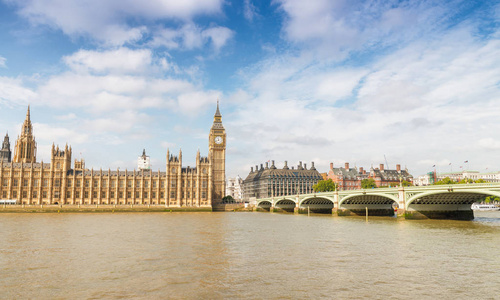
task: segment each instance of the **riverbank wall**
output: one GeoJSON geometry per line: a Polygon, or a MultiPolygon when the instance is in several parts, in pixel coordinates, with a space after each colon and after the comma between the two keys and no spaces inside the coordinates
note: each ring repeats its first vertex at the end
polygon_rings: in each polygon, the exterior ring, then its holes
{"type": "Polygon", "coordinates": [[[0,206],[0,213],[113,213],[128,212],[126,213],[135,212],[212,212],[212,207],[167,207],[160,205],[6,205],[4,206],[0,206]]]}

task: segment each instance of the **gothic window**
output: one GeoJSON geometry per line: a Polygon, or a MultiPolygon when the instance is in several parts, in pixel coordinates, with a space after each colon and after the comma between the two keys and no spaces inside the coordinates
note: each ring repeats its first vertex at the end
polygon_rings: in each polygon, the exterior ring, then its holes
{"type": "Polygon", "coordinates": [[[18,185],[18,179],[13,179],[13,187],[17,187],[18,185]]]}
{"type": "Polygon", "coordinates": [[[89,198],[89,192],[88,191],[84,191],[84,198],[87,199],[89,198]]]}
{"type": "Polygon", "coordinates": [[[149,186],[149,182],[150,181],[146,180],[144,182],[144,188],[148,188],[149,186]]]}
{"type": "Polygon", "coordinates": [[[164,192],[160,192],[160,198],[164,198],[164,192]]]}
{"type": "Polygon", "coordinates": [[[114,198],[115,197],[115,193],[116,192],[112,191],[110,193],[110,198],[114,198]]]}
{"type": "Polygon", "coordinates": [[[13,193],[12,197],[13,195],[13,198],[17,198],[17,191],[13,191],[12,195],[13,193]]]}
{"type": "Polygon", "coordinates": [[[165,188],[165,181],[162,180],[160,184],[160,188],[165,188]]]}
{"type": "Polygon", "coordinates": [[[107,180],[102,180],[102,187],[105,188],[107,187],[107,180]]]}
{"type": "Polygon", "coordinates": [[[153,180],[152,183],[152,187],[155,188],[157,187],[157,182],[153,180]]]}
{"type": "Polygon", "coordinates": [[[89,180],[85,180],[85,187],[87,187],[88,189],[90,182],[89,180]]]}
{"type": "Polygon", "coordinates": [[[45,200],[47,197],[47,191],[43,191],[42,194],[42,196],[45,200]]]}
{"type": "Polygon", "coordinates": [[[130,200],[131,196],[131,192],[127,192],[127,198],[129,198],[130,200]]]}
{"type": "Polygon", "coordinates": [[[80,198],[80,191],[76,191],[75,194],[75,198],[80,198]]]}
{"type": "Polygon", "coordinates": [[[207,186],[207,182],[208,181],[204,180],[202,182],[202,188],[206,188],[207,186]]]}
{"type": "Polygon", "coordinates": [[[67,186],[70,187],[71,187],[72,183],[72,180],[71,179],[67,179],[67,186]]]}
{"type": "Polygon", "coordinates": [[[140,193],[137,191],[135,194],[135,198],[140,198],[140,193]]]}
{"type": "Polygon", "coordinates": [[[32,198],[37,198],[37,191],[33,191],[32,196],[34,197],[32,198]]]}
{"type": "Polygon", "coordinates": [[[202,198],[205,199],[206,197],[206,193],[204,190],[202,193],[202,198]]]}
{"type": "Polygon", "coordinates": [[[75,186],[78,187],[80,187],[81,183],[80,179],[77,179],[76,182],[75,186]]]}
{"type": "Polygon", "coordinates": [[[22,198],[27,198],[27,191],[23,191],[22,194],[22,198]]]}
{"type": "Polygon", "coordinates": [[[8,179],[3,179],[3,186],[6,187],[8,186],[8,179]]]}
{"type": "Polygon", "coordinates": [[[25,179],[23,181],[23,185],[24,187],[28,187],[29,180],[25,179]]]}
{"type": "Polygon", "coordinates": [[[106,193],[104,190],[101,194],[101,198],[106,198],[106,193]]]}
{"type": "Polygon", "coordinates": [[[93,186],[94,188],[98,188],[98,180],[94,180],[93,182],[93,186]]]}
{"type": "Polygon", "coordinates": [[[207,174],[207,172],[206,168],[203,168],[202,171],[203,174],[207,174]]]}
{"type": "Polygon", "coordinates": [[[111,180],[110,182],[110,186],[111,188],[115,188],[116,186],[116,181],[115,180],[111,180]]]}
{"type": "Polygon", "coordinates": [[[136,181],[136,187],[138,190],[141,186],[141,182],[140,181],[136,181]]]}
{"type": "Polygon", "coordinates": [[[173,191],[170,192],[170,197],[171,199],[175,198],[175,192],[173,191]]]}
{"type": "Polygon", "coordinates": [[[120,188],[123,188],[124,186],[124,180],[120,180],[119,185],[120,188]]]}
{"type": "Polygon", "coordinates": [[[124,198],[123,197],[123,192],[121,191],[120,190],[119,194],[118,194],[120,199],[124,198]]]}
{"type": "Polygon", "coordinates": [[[95,198],[97,198],[98,194],[97,196],[97,191],[93,191],[92,197],[95,198]]]}
{"type": "Polygon", "coordinates": [[[55,179],[54,184],[55,187],[59,187],[60,185],[60,179],[55,179]]]}
{"type": "Polygon", "coordinates": [[[151,194],[152,199],[156,199],[156,192],[152,192],[152,196],[151,194]]]}
{"type": "Polygon", "coordinates": [[[61,166],[59,162],[56,164],[56,168],[59,169],[60,169],[61,166]]]}
{"type": "Polygon", "coordinates": [[[176,168],[172,168],[171,171],[173,173],[175,173],[176,172],[176,168]]]}
{"type": "Polygon", "coordinates": [[[171,181],[171,186],[172,188],[176,187],[176,181],[177,180],[173,179],[171,181]]]}
{"type": "Polygon", "coordinates": [[[66,198],[71,198],[71,191],[67,191],[66,194],[66,198]]]}
{"type": "Polygon", "coordinates": [[[133,184],[132,180],[128,180],[127,185],[128,188],[132,188],[132,184],[133,184]]]}
{"type": "Polygon", "coordinates": [[[148,198],[148,192],[144,192],[144,198],[148,198]]]}

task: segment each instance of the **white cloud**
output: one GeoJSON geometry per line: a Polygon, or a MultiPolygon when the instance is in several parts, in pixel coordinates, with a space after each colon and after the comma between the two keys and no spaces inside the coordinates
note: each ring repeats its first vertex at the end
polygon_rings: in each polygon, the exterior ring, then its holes
{"type": "Polygon", "coordinates": [[[105,44],[116,45],[121,45],[127,42],[133,42],[141,39],[147,30],[144,26],[133,26],[125,24],[127,20],[133,18],[137,20],[147,20],[152,21],[169,19],[189,21],[195,16],[206,15],[212,15],[221,13],[223,0],[155,0],[144,2],[140,2],[133,0],[113,0],[109,1],[91,0],[83,1],[59,0],[29,0],[19,1],[7,0],[19,8],[19,13],[34,24],[48,25],[62,30],[65,34],[75,37],[90,37],[105,44]]]}
{"type": "Polygon", "coordinates": [[[496,140],[492,138],[485,138],[479,140],[479,146],[486,149],[491,150],[500,150],[500,140],[496,140]]]}
{"type": "Polygon", "coordinates": [[[6,58],[5,58],[1,56],[0,57],[0,67],[6,67],[6,63],[4,62],[6,62],[6,58]]]}
{"type": "Polygon", "coordinates": [[[122,47],[117,49],[105,51],[85,50],[80,50],[72,55],[63,57],[63,61],[72,69],[76,71],[103,73],[141,73],[145,71],[150,67],[152,60],[152,52],[148,49],[133,50],[122,47]]]}
{"type": "Polygon", "coordinates": [[[164,28],[156,31],[150,45],[156,47],[163,46],[169,49],[184,49],[188,50],[199,49],[205,45],[210,43],[216,52],[220,50],[234,34],[234,32],[226,27],[214,26],[206,29],[202,29],[191,22],[178,29],[164,28]]]}
{"type": "Polygon", "coordinates": [[[21,78],[0,77],[0,102],[9,102],[19,104],[28,104],[36,98],[37,94],[30,89],[23,86],[21,78]]]}
{"type": "Polygon", "coordinates": [[[251,22],[253,21],[253,19],[259,15],[258,12],[257,8],[255,7],[251,1],[252,0],[245,0],[244,3],[244,18],[251,22]]]}

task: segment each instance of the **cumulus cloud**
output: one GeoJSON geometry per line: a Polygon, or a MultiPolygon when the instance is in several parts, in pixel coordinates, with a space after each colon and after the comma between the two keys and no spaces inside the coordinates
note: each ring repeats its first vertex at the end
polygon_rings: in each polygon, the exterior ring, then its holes
{"type": "Polygon", "coordinates": [[[19,8],[19,13],[35,25],[47,25],[62,30],[66,35],[77,37],[89,37],[109,45],[121,45],[125,43],[140,40],[147,31],[147,27],[130,25],[126,24],[128,19],[155,21],[164,19],[187,20],[200,15],[211,15],[220,13],[223,2],[222,0],[187,0],[183,1],[169,0],[156,0],[144,2],[139,2],[132,0],[110,1],[89,0],[84,2],[78,1],[45,0],[39,1],[32,0],[16,1],[8,0],[7,2],[19,8]]]}
{"type": "Polygon", "coordinates": [[[152,55],[151,50],[147,49],[132,50],[121,46],[120,48],[107,51],[85,50],[80,50],[77,52],[63,58],[63,61],[72,69],[76,71],[103,73],[141,73],[147,70],[150,66],[152,62],[152,55]]]}
{"type": "Polygon", "coordinates": [[[248,21],[252,22],[254,18],[258,16],[258,11],[257,9],[250,0],[245,0],[244,3],[244,16],[248,21]]]}

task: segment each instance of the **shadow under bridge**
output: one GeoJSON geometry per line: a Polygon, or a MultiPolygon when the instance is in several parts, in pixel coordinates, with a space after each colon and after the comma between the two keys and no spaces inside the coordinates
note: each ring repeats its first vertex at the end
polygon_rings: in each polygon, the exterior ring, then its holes
{"type": "Polygon", "coordinates": [[[474,202],[481,202],[485,197],[492,196],[500,197],[500,192],[494,191],[482,191],[478,190],[474,191],[457,191],[450,187],[447,191],[429,192],[415,195],[408,199],[406,205],[407,217],[414,218],[448,219],[468,220],[472,220],[474,216],[471,206],[474,202]]]}
{"type": "Polygon", "coordinates": [[[394,209],[398,204],[398,199],[395,197],[397,196],[385,195],[361,194],[357,194],[348,196],[339,201],[339,205],[338,212],[339,215],[360,215],[365,216],[367,208],[369,216],[394,216],[394,209]]]}
{"type": "Polygon", "coordinates": [[[334,200],[323,197],[309,197],[311,198],[306,198],[301,201],[299,207],[299,211],[309,211],[315,213],[320,213],[331,214],[334,207],[334,200]]]}

